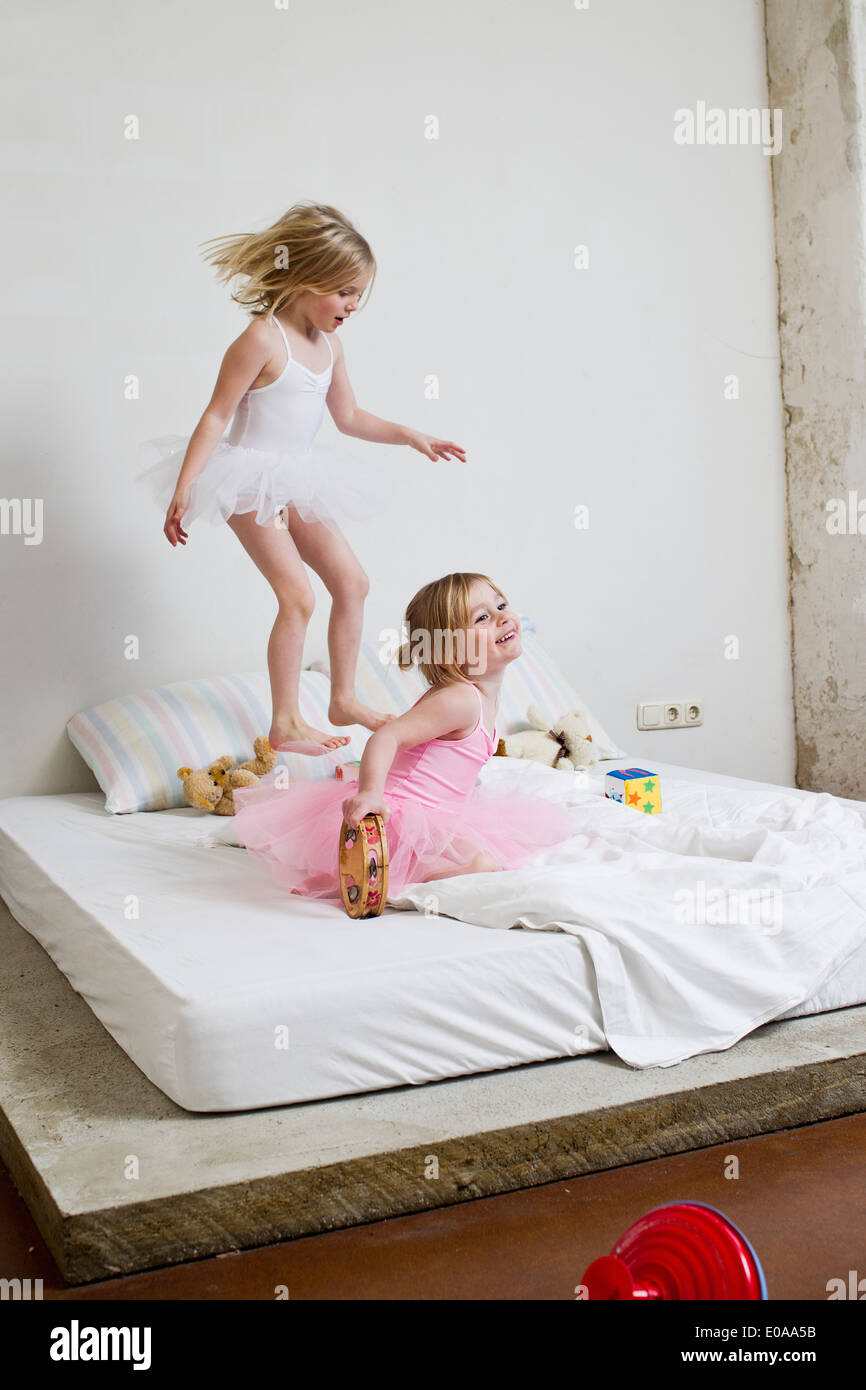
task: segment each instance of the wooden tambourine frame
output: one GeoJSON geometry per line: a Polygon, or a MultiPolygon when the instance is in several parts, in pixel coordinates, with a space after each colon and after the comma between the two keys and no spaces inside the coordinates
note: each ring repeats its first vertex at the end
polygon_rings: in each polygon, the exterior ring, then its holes
{"type": "Polygon", "coordinates": [[[357,919],[380,915],[384,909],[388,888],[388,851],[384,820],[380,815],[371,813],[364,816],[355,830],[343,821],[340,833],[339,856],[339,875],[341,895],[344,907],[350,917],[357,919]]]}

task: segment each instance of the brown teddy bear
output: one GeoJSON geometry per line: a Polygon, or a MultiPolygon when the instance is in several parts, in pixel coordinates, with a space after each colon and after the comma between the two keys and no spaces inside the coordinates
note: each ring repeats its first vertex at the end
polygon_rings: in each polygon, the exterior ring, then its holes
{"type": "Polygon", "coordinates": [[[252,786],[276,765],[277,756],[265,735],[254,740],[255,757],[237,768],[232,755],[224,755],[204,769],[195,770],[185,766],[178,769],[177,774],[183,784],[184,797],[190,806],[220,815],[233,815],[235,811],[233,795],[235,787],[252,786]]]}

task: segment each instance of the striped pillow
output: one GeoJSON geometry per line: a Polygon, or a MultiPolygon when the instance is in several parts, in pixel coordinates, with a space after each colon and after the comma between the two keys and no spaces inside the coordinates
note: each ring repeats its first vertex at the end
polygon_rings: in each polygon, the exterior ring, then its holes
{"type": "MultiPolygon", "coordinates": [[[[177,770],[180,766],[204,767],[225,753],[241,764],[254,756],[253,739],[269,731],[271,720],[271,696],[267,671],[182,681],[110,700],[76,714],[67,722],[67,735],[92,771],[106,797],[106,810],[115,814],[186,806],[177,770]]],[[[338,752],[317,756],[280,753],[278,757],[295,781],[334,775],[335,763],[359,759],[371,731],[355,724],[339,731],[352,737],[338,752]]],[[[331,729],[327,714],[331,684],[319,672],[307,670],[300,675],[300,705],[303,716],[318,728],[331,729]]]]}
{"type": "MultiPolygon", "coordinates": [[[[501,737],[531,728],[527,716],[529,705],[536,704],[552,721],[575,709],[583,710],[592,735],[595,755],[599,760],[624,758],[629,755],[613,741],[562,673],[549,653],[536,637],[534,621],[526,615],[520,615],[523,654],[507,668],[500,692],[497,734],[501,737]]],[[[398,714],[407,710],[427,687],[417,667],[402,672],[394,659],[382,662],[380,651],[387,656],[387,650],[366,642],[360,648],[355,685],[360,698],[375,708],[398,714]]],[[[325,660],[313,662],[313,669],[327,675],[329,668],[325,660]]]]}

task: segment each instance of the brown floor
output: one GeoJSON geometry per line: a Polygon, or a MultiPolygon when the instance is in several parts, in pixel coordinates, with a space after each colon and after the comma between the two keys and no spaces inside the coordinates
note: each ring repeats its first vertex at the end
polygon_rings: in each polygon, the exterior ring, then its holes
{"type": "Polygon", "coordinates": [[[0,1277],[42,1278],[44,1299],[274,1300],[276,1286],[285,1285],[292,1300],[410,1299],[414,1300],[571,1299],[589,1261],[609,1250],[626,1227],[652,1207],[680,1200],[700,1201],[719,1208],[737,1224],[756,1249],[764,1267],[771,1299],[826,1300],[828,1279],[848,1279],[851,1269],[866,1279],[866,1115],[860,1114],[445,1208],[75,1288],[66,1287],[6,1169],[0,1165],[0,1277]],[[739,1177],[729,1177],[732,1155],[738,1160],[739,1177]]]}

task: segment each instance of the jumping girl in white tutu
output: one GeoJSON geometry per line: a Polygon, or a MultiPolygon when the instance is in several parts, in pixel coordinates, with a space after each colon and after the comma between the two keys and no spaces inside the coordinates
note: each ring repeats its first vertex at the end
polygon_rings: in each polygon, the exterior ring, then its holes
{"type": "Polygon", "coordinates": [[[339,449],[313,442],[327,405],[340,432],[370,442],[408,445],[432,460],[466,456],[458,445],[377,417],[357,407],[336,331],[355,311],[377,268],[369,244],[343,215],[329,205],[298,203],[265,232],[213,239],[205,258],[217,267],[221,282],[245,276],[244,287],[231,298],[250,309],[251,323],[226,350],[212,397],[191,437],[155,440],[164,455],[142,475],[167,511],[163,530],[172,546],[187,543],[189,524],[200,517],[227,522],[275,592],[279,608],[267,648],[274,716],[268,738],[275,749],[321,754],[350,740],[309,726],[299,712],[299,683],[305,631],[315,605],[305,563],[322,578],[333,599],[328,635],[331,679],[330,722],[338,727],[358,723],[375,731],[392,717],[364,706],[356,697],[354,683],[368,579],[341,531],[340,522],[366,520],[382,507],[383,486],[359,460],[339,449]]]}

